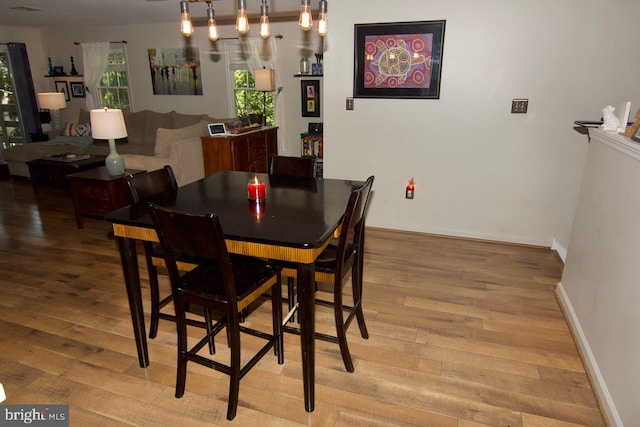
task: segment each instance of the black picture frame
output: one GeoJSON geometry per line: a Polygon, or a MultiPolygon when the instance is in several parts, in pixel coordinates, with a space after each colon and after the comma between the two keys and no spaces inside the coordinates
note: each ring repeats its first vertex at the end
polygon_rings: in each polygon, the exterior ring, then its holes
{"type": "Polygon", "coordinates": [[[303,117],[320,117],[320,85],[319,80],[301,80],[301,101],[302,99],[301,108],[303,117]]]}
{"type": "Polygon", "coordinates": [[[56,92],[61,92],[65,94],[65,99],[68,103],[70,101],[69,88],[67,82],[68,81],[55,81],[55,84],[56,92]]]}
{"type": "Polygon", "coordinates": [[[631,139],[637,142],[640,142],[640,126],[638,126],[633,133],[631,137],[631,139]]]}
{"type": "Polygon", "coordinates": [[[85,98],[85,91],[83,82],[70,82],[70,88],[71,96],[75,98],[85,98]]]}
{"type": "Polygon", "coordinates": [[[354,33],[354,98],[368,98],[439,99],[440,93],[443,49],[446,20],[429,21],[364,24],[355,24],[354,33]]]}

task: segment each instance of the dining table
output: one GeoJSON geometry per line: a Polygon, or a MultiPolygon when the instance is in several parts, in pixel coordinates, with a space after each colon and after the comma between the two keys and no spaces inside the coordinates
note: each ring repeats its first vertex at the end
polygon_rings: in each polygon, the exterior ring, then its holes
{"type": "MultiPolygon", "coordinates": [[[[351,192],[365,183],[361,181],[274,176],[249,172],[222,171],[181,187],[153,201],[164,207],[191,213],[215,213],[219,218],[229,253],[293,263],[297,264],[297,296],[300,328],[305,409],[311,413],[314,409],[315,355],[315,260],[331,241],[337,237],[351,192]],[[260,200],[252,200],[248,195],[249,185],[255,181],[264,183],[264,197],[260,200]]],[[[136,241],[158,241],[147,203],[137,203],[106,214],[105,219],[112,223],[113,233],[118,243],[139,362],[142,368],[149,366],[149,359],[136,247],[136,241]]]]}

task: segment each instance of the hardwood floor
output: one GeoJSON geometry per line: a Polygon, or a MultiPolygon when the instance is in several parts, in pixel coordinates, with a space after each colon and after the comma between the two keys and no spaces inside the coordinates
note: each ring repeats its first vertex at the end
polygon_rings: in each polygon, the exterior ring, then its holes
{"type": "MultiPolygon", "coordinates": [[[[278,365],[274,357],[265,357],[240,383],[240,401],[234,425],[289,426],[507,426],[514,427],[571,426],[601,426],[605,424],[570,331],[555,298],[554,289],[561,275],[562,264],[550,250],[370,229],[367,233],[364,305],[370,340],[361,339],[355,324],[348,333],[356,371],[349,374],[344,369],[337,345],[316,341],[316,410],[310,414],[304,411],[299,336],[285,335],[285,365],[278,365]]],[[[69,404],[71,426],[169,426],[226,425],[227,376],[191,363],[184,398],[174,398],[175,364],[175,325],[162,320],[157,338],[149,341],[150,366],[142,370],[138,365],[118,252],[108,223],[93,219],[85,219],[85,228],[78,231],[68,191],[46,188],[36,199],[27,180],[0,180],[0,380],[8,397],[4,404],[69,404]]],[[[269,304],[263,304],[247,321],[269,329],[269,304]]],[[[318,308],[317,328],[331,330],[331,314],[318,308]]],[[[146,269],[141,268],[145,311],[150,307],[146,269]]],[[[222,352],[226,347],[222,341],[217,349],[222,352]]]]}

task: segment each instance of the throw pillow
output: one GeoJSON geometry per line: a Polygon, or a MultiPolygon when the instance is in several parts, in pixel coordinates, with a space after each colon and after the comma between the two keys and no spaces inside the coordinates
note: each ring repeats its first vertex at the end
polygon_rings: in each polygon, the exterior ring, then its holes
{"type": "Polygon", "coordinates": [[[182,128],[175,129],[157,128],[154,155],[161,157],[170,157],[171,145],[175,142],[194,137],[206,136],[207,132],[207,121],[201,121],[193,125],[182,128]]]}
{"type": "Polygon", "coordinates": [[[91,137],[91,128],[90,123],[78,123],[66,122],[61,135],[65,136],[78,137],[91,137]]]}

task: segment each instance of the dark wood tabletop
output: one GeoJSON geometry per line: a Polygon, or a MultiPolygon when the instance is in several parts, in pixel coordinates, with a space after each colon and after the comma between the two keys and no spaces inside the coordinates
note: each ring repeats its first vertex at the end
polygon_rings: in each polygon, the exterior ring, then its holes
{"type": "MultiPolygon", "coordinates": [[[[205,213],[214,212],[219,218],[227,240],[238,240],[302,248],[319,247],[341,222],[352,188],[362,186],[362,181],[355,181],[328,179],[278,177],[246,172],[233,172],[227,171],[215,174],[180,188],[176,194],[157,200],[158,204],[173,209],[195,213],[205,213]],[[257,207],[255,202],[247,199],[247,182],[255,176],[266,183],[267,198],[257,207]]],[[[149,228],[153,227],[146,204],[130,206],[108,214],[105,219],[114,223],[149,228]]]]}

